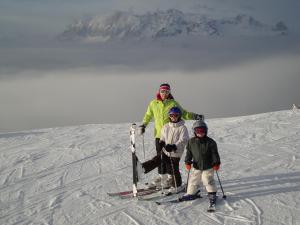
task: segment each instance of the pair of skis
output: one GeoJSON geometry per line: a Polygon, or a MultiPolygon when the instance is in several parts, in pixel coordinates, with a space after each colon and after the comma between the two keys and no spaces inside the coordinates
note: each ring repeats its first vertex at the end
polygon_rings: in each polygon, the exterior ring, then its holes
{"type": "MultiPolygon", "coordinates": [[[[185,196],[180,196],[181,193],[182,195],[182,190],[177,193],[162,193],[158,190],[154,188],[140,188],[142,189],[137,189],[137,194],[134,198],[132,190],[117,192],[108,193],[109,196],[113,197],[117,197],[121,199],[126,199],[135,198],[140,201],[150,201],[155,202],[158,206],[169,205],[190,201],[195,201],[198,199],[202,199],[202,196],[198,193],[195,194],[194,197],[190,198],[186,198],[185,196]]],[[[216,205],[214,204],[210,204],[207,209],[207,212],[215,212],[216,210],[216,205]]]]}

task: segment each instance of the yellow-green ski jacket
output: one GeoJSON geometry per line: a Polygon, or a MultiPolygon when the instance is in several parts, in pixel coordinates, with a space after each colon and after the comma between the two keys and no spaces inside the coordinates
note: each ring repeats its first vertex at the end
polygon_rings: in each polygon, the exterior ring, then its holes
{"type": "Polygon", "coordinates": [[[160,138],[161,132],[162,126],[169,122],[169,120],[168,113],[171,108],[176,106],[180,108],[182,112],[182,118],[186,120],[190,120],[194,119],[197,114],[190,112],[188,112],[181,107],[178,102],[176,102],[172,96],[172,95],[167,99],[163,101],[158,97],[150,102],[149,104],[146,112],[143,119],[143,123],[146,127],[152,119],[154,119],[155,125],[154,134],[155,138],[160,138]]]}

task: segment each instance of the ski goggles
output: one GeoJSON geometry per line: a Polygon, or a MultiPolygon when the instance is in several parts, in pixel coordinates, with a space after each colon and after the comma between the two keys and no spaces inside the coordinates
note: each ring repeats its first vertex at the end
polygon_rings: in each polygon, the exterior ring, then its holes
{"type": "Polygon", "coordinates": [[[169,94],[170,92],[170,90],[166,90],[162,89],[161,88],[160,93],[165,94],[169,94]]]}
{"type": "Polygon", "coordinates": [[[206,133],[206,129],[202,127],[198,127],[194,129],[195,133],[200,134],[205,134],[206,133]]]}
{"type": "Polygon", "coordinates": [[[175,113],[173,113],[168,115],[170,116],[168,117],[177,118],[179,117],[179,114],[175,113]]]}

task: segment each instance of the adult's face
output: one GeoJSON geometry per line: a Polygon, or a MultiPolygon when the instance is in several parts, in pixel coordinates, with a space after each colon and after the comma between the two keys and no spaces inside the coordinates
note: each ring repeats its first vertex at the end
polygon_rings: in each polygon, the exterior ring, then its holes
{"type": "Polygon", "coordinates": [[[167,99],[169,97],[170,91],[168,90],[160,90],[160,95],[162,99],[163,100],[167,99]]]}

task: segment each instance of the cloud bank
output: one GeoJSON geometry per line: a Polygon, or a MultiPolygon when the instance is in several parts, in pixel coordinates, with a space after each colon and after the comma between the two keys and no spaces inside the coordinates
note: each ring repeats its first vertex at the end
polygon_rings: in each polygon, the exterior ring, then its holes
{"type": "Polygon", "coordinates": [[[20,75],[18,79],[5,79],[0,82],[0,103],[1,107],[0,116],[0,131],[8,131],[92,123],[115,123],[141,121],[148,103],[154,97],[160,82],[170,82],[174,96],[186,109],[197,113],[204,113],[208,118],[251,114],[290,108],[293,103],[299,104],[300,91],[299,87],[300,79],[299,74],[300,68],[299,64],[300,56],[275,57],[231,67],[209,71],[189,72],[175,71],[151,73],[141,71],[137,74],[102,74],[100,70],[87,69],[39,73],[36,78],[28,79],[28,75],[24,74],[20,75]],[[21,80],[20,77],[27,77],[21,80]]]}

